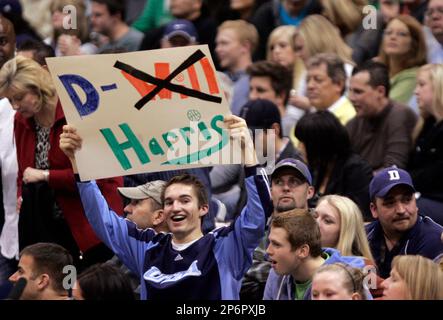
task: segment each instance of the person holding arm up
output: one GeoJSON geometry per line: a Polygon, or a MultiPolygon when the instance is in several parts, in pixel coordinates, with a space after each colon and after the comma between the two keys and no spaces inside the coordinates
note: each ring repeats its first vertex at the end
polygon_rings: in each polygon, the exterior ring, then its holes
{"type": "MultiPolygon", "coordinates": [[[[231,226],[218,229],[203,236],[201,228],[202,217],[208,212],[208,199],[202,183],[191,175],[181,175],[173,178],[166,183],[162,196],[169,233],[157,233],[151,229],[140,230],[132,223],[118,216],[110,209],[94,182],[78,182],[77,184],[86,214],[92,226],[99,236],[119,257],[132,271],[140,275],[142,285],[141,292],[141,299],[165,300],[170,299],[203,299],[207,300],[238,299],[242,277],[251,265],[253,251],[263,236],[267,216],[266,212],[270,212],[270,195],[264,170],[258,169],[252,142],[245,121],[237,116],[229,115],[224,119],[233,139],[240,139],[245,159],[246,186],[248,194],[247,204],[238,218],[231,226]]],[[[63,129],[60,141],[60,147],[72,162],[74,172],[77,172],[74,154],[81,146],[82,140],[74,127],[67,125],[63,129]]]]}

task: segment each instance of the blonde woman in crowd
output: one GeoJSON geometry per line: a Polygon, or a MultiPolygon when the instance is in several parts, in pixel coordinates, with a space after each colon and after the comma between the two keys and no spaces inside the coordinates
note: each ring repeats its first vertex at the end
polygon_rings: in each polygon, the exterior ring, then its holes
{"type": "Polygon", "coordinates": [[[417,82],[415,93],[422,118],[416,129],[415,146],[410,156],[408,167],[416,189],[421,195],[417,202],[421,214],[429,216],[438,223],[443,225],[443,186],[441,182],[443,178],[443,64],[429,64],[419,68],[417,76],[417,82]]]}
{"type": "MultiPolygon", "coordinates": [[[[73,171],[69,160],[58,147],[62,127],[67,123],[49,72],[32,59],[19,56],[5,63],[0,71],[0,95],[8,98],[16,113],[14,121],[14,137],[16,142],[18,169],[17,187],[18,209],[20,213],[19,230],[20,248],[43,240],[57,243],[68,249],[73,256],[76,267],[81,269],[89,264],[108,260],[113,254],[97,237],[85,216],[78,192],[73,171]]],[[[113,208],[118,212],[123,212],[121,199],[115,188],[123,184],[123,179],[120,177],[100,180],[99,184],[113,208]]]]}
{"type": "Polygon", "coordinates": [[[341,263],[333,263],[335,264],[324,265],[317,270],[312,279],[312,287],[311,296],[312,300],[366,300],[367,296],[364,284],[365,273],[361,270],[341,263]]]}
{"type": "Polygon", "coordinates": [[[382,283],[383,289],[383,300],[443,300],[443,272],[438,264],[427,258],[416,255],[403,255],[395,257],[392,263],[391,276],[382,283]]]}
{"type": "Polygon", "coordinates": [[[286,25],[284,26],[280,26],[273,30],[268,40],[267,47],[267,60],[275,61],[288,68],[293,70],[293,86],[297,87],[305,70],[304,64],[300,57],[295,53],[295,36],[297,32],[297,27],[290,25],[286,25]]]}
{"type": "MultiPolygon", "coordinates": [[[[346,197],[337,195],[328,195],[320,198],[315,210],[315,216],[320,228],[322,247],[329,247],[338,249],[343,255],[350,256],[360,256],[365,258],[366,265],[374,268],[375,263],[370,249],[365,230],[361,211],[355,203],[350,199],[346,197]]],[[[371,294],[375,297],[381,296],[382,292],[380,288],[381,278],[376,277],[371,290],[371,294]]]]}
{"type": "Polygon", "coordinates": [[[361,211],[355,203],[350,199],[346,197],[337,195],[328,195],[320,198],[315,209],[315,215],[320,228],[321,234],[322,247],[330,247],[338,249],[343,255],[352,256],[360,256],[365,257],[368,261],[373,261],[373,257],[371,253],[364,228],[364,224],[361,211]]]}
{"type": "Polygon", "coordinates": [[[414,88],[416,84],[416,77],[418,68],[426,63],[426,46],[422,27],[419,22],[410,16],[404,15],[400,15],[390,21],[385,29],[379,55],[376,60],[383,63],[388,66],[391,85],[389,96],[392,100],[411,105],[415,102],[410,100],[413,96],[414,88]]]}
{"type": "Polygon", "coordinates": [[[376,19],[372,19],[370,23],[375,23],[375,28],[365,28],[363,21],[366,12],[364,9],[368,4],[368,0],[349,0],[345,1],[339,0],[321,0],[323,10],[322,14],[338,28],[342,37],[349,46],[353,49],[352,56],[353,60],[356,64],[360,64],[378,55],[381,36],[383,29],[383,21],[381,13],[377,11],[376,19]]]}
{"type": "Polygon", "coordinates": [[[335,53],[344,61],[346,65],[345,67],[348,77],[350,76],[354,65],[352,58],[352,50],[343,40],[337,27],[321,15],[311,15],[304,19],[300,26],[295,38],[296,53],[302,58],[305,63],[312,57],[319,53],[335,53]]]}
{"type": "MultiPolygon", "coordinates": [[[[299,87],[306,71],[303,61],[295,52],[295,35],[297,30],[295,26],[289,25],[280,26],[273,30],[268,40],[267,47],[267,60],[277,62],[292,71],[293,75],[292,86],[295,88],[299,87]]],[[[291,129],[304,114],[306,110],[296,107],[296,99],[294,106],[289,99],[289,104],[286,109],[286,114],[290,115],[293,123],[290,126],[291,129]]],[[[296,89],[292,89],[291,96],[295,95],[294,90],[296,89]]]]}
{"type": "Polygon", "coordinates": [[[89,41],[89,27],[87,18],[85,1],[81,0],[53,0],[50,9],[52,17],[53,33],[52,37],[45,39],[45,42],[53,47],[57,56],[66,56],[86,54],[93,54],[97,53],[97,47],[89,41]],[[65,13],[66,8],[70,8],[75,6],[75,14],[72,12],[65,13]],[[65,26],[66,22],[70,24],[68,29],[65,26]],[[72,15],[68,20],[68,14],[72,15]],[[71,20],[75,17],[75,21],[71,20]]]}

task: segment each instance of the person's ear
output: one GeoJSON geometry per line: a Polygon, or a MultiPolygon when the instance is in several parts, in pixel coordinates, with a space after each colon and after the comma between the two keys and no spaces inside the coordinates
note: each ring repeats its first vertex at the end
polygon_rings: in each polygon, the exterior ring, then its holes
{"type": "MultiPolygon", "coordinates": [[[[378,218],[378,214],[376,204],[373,202],[371,202],[370,205],[370,210],[372,215],[374,219],[377,219],[378,218]]],[[[376,201],[375,198],[374,201],[376,201]]]]}
{"type": "Polygon", "coordinates": [[[342,80],[339,80],[337,83],[337,87],[339,91],[340,97],[343,93],[342,92],[346,90],[346,82],[342,80]]]}
{"type": "Polygon", "coordinates": [[[305,244],[302,244],[298,249],[299,253],[298,254],[299,258],[302,259],[307,258],[310,254],[310,249],[309,245],[305,244]]]}
{"type": "Polygon", "coordinates": [[[315,192],[315,188],[312,186],[308,186],[307,193],[307,199],[311,199],[314,196],[315,192]]]}
{"type": "Polygon", "coordinates": [[[386,88],[383,86],[380,85],[376,87],[376,90],[378,94],[382,97],[385,97],[386,93],[386,88]]]}
{"type": "Polygon", "coordinates": [[[200,217],[202,217],[207,214],[207,213],[209,210],[209,205],[207,204],[202,205],[199,209],[200,213],[199,214],[200,217]]]}
{"type": "Polygon", "coordinates": [[[276,93],[275,97],[276,97],[277,106],[284,106],[285,104],[286,99],[287,95],[285,92],[280,92],[282,93],[276,93]]]}
{"type": "Polygon", "coordinates": [[[281,129],[280,124],[276,123],[274,123],[271,125],[271,129],[274,130],[275,137],[279,137],[280,135],[280,133],[281,129]]]}
{"type": "Polygon", "coordinates": [[[351,297],[352,300],[362,300],[362,297],[360,293],[354,292],[351,297]]]}
{"type": "Polygon", "coordinates": [[[161,223],[165,221],[166,217],[166,215],[164,213],[163,209],[158,209],[153,212],[153,225],[156,226],[160,225],[161,223]]]}
{"type": "Polygon", "coordinates": [[[39,290],[43,290],[48,287],[49,287],[50,282],[50,278],[48,274],[44,273],[45,274],[42,274],[37,277],[37,282],[36,280],[37,287],[39,290]]]}

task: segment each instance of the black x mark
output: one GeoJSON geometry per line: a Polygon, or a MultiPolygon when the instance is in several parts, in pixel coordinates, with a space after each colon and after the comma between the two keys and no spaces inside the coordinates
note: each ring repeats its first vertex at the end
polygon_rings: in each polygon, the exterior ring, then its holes
{"type": "Polygon", "coordinates": [[[123,71],[140,80],[156,85],[156,86],[151,92],[146,95],[135,104],[135,107],[139,110],[159,93],[162,89],[166,89],[202,100],[218,103],[222,101],[221,97],[211,95],[179,85],[173,84],[171,82],[176,76],[201,59],[205,57],[204,53],[200,50],[197,50],[190,56],[167,77],[164,79],[160,79],[152,76],[127,64],[117,61],[115,62],[114,67],[123,71]]]}

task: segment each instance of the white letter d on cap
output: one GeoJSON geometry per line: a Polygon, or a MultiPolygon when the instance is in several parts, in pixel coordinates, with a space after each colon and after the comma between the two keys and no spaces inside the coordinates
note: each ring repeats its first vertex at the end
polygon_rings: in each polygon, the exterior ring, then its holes
{"type": "Polygon", "coordinates": [[[389,180],[391,181],[394,180],[398,180],[400,179],[399,172],[396,170],[392,170],[388,171],[389,176],[389,180]]]}

